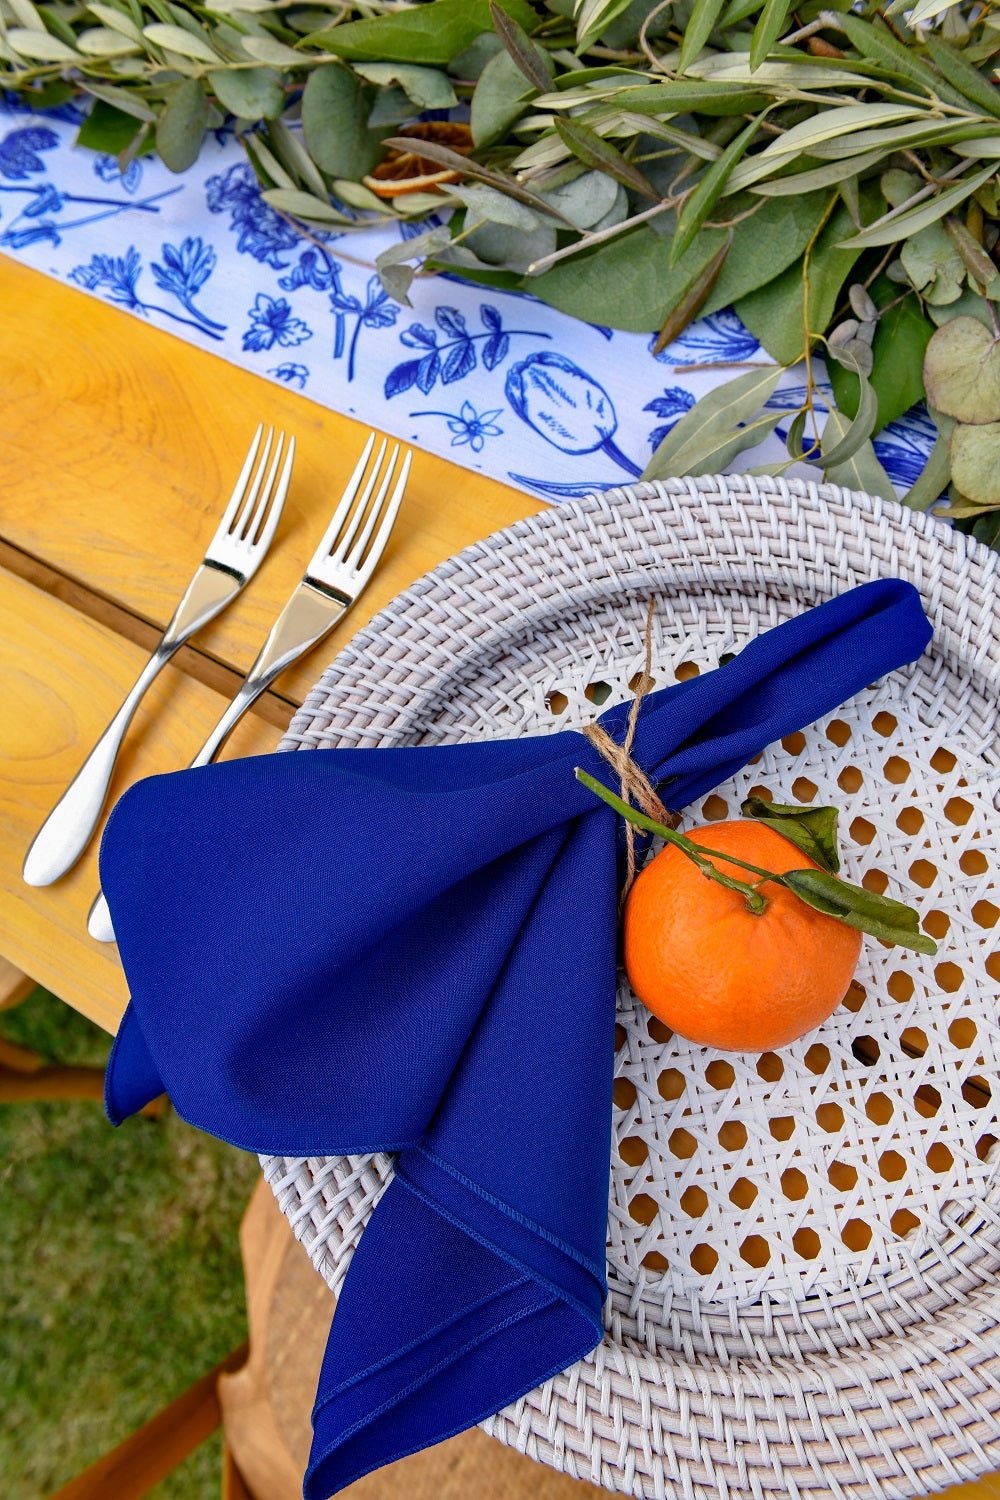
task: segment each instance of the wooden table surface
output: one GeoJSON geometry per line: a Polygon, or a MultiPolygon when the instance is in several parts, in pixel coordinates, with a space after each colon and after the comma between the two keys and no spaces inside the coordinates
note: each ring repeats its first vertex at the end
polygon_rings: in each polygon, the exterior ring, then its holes
{"type": "MultiPolygon", "coordinates": [[[[239,598],[180,651],[144,698],[119,757],[106,811],[129,784],[145,775],[185,766],[213,727],[314,550],[368,432],[366,427],[153,328],[126,313],[0,256],[0,368],[3,372],[0,461],[0,956],[113,1033],[128,997],[116,948],[88,937],[85,917],[97,888],[97,836],[75,869],[49,888],[29,888],[20,878],[22,859],[33,836],[132,684],[205,550],[259,420],[272,422],[297,436],[295,470],[279,530],[260,571],[239,598]]],[[[235,731],[222,757],[268,752],[275,747],[295,708],[341,646],[399,591],[456,550],[542,507],[528,496],[417,450],[403,507],[386,553],[364,595],[333,634],[282,675],[235,731]]]]}

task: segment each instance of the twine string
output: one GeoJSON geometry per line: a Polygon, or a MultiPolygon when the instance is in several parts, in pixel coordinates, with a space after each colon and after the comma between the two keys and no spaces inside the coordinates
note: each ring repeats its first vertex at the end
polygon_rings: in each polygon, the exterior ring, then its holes
{"type": "MultiPolygon", "coordinates": [[[[679,822],[678,815],[668,811],[642,768],[632,759],[631,752],[642,702],[655,684],[651,674],[652,650],[652,631],[656,600],[651,599],[648,606],[644,637],[645,657],[644,668],[635,681],[634,692],[623,741],[619,743],[598,723],[587,725],[581,731],[620,778],[622,800],[637,807],[649,817],[672,828],[679,822]]],[[[635,879],[636,869],[634,825],[626,821],[626,875],[619,902],[623,904],[635,879]]]]}

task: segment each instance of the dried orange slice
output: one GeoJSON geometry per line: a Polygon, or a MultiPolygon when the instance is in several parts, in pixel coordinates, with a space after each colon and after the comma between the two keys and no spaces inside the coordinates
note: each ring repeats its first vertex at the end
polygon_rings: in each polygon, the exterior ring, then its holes
{"type": "MultiPolygon", "coordinates": [[[[413,150],[390,149],[384,160],[362,179],[363,184],[378,197],[391,198],[407,194],[430,191],[440,186],[460,181],[458,171],[446,168],[420,155],[416,145],[413,150]]],[[[471,129],[467,124],[445,121],[426,121],[403,127],[396,131],[397,136],[420,141],[435,141],[462,155],[469,154],[473,145],[471,129]]]]}

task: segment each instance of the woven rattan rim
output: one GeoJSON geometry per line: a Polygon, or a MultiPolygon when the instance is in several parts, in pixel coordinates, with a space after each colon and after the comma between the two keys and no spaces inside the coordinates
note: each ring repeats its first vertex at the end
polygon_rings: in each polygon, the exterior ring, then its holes
{"type": "MultiPolygon", "coordinates": [[[[557,682],[571,699],[601,658],[628,677],[650,591],[689,601],[700,633],[761,628],[868,577],[902,575],[919,586],[936,632],[932,654],[904,681],[894,714],[928,726],[960,747],[994,789],[997,764],[994,723],[1000,660],[995,631],[1000,557],[920,514],[834,487],[740,476],[640,485],[544,512],[463,551],[406,590],[341,652],[298,712],[280,748],[430,743],[490,732],[533,732],[557,682]]],[[[502,1440],[568,1473],[636,1496],[762,1494],[910,1496],[984,1473],[1000,1458],[1000,1294],[993,1287],[1000,1264],[1000,1200],[994,1201],[991,1153],[965,1198],[941,1204],[936,1232],[895,1244],[894,1260],[866,1263],[847,1251],[837,1279],[775,1286],[766,1268],[749,1292],[700,1296],[697,1286],[648,1270],[647,1239],[621,1211],[634,1182],[613,1172],[611,1232],[606,1337],[595,1353],[484,1425],[502,1440]]],[[[392,1164],[384,1157],[305,1161],[261,1159],[277,1198],[322,1274],[335,1289],[392,1164]]],[[[619,1005],[628,1044],[652,1048],[627,992],[619,1005]]],[[[976,886],[981,906],[994,887],[991,868],[976,886]]],[[[990,1018],[980,982],[977,1017],[983,1031],[990,1018]]]]}

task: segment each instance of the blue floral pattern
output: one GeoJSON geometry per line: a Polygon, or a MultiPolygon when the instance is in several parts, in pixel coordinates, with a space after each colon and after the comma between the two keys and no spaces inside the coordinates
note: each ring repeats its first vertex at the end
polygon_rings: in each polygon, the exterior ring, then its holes
{"type": "Polygon", "coordinates": [[[450,444],[452,448],[468,444],[476,454],[482,451],[487,437],[502,436],[503,428],[494,420],[503,414],[501,408],[478,413],[470,401],[464,401],[458,414],[441,411],[418,411],[409,413],[411,417],[435,416],[446,419],[448,430],[453,434],[450,444]]]}
{"type": "Polygon", "coordinates": [[[207,206],[212,213],[230,212],[230,227],[237,233],[237,250],[275,268],[283,268],[288,263],[280,257],[301,245],[301,237],[292,225],[276,213],[261,197],[260,188],[248,163],[239,161],[220,174],[211,176],[205,185],[207,206]]]}
{"type": "MultiPolygon", "coordinates": [[[[179,178],[149,155],[120,168],[118,159],[72,145],[86,107],[74,101],[40,114],[0,95],[0,249],[158,326],[318,401],[555,502],[635,480],[655,447],[703,393],[767,357],[730,308],[699,319],[655,357],[651,335],[625,333],[565,317],[526,292],[487,291],[455,273],[414,279],[407,308],[391,298],[375,273],[377,255],[435,225],[436,215],[419,224],[304,230],[266,204],[241,145],[228,124],[209,132],[197,162],[179,178]]],[[[913,482],[933,444],[936,430],[922,407],[891,424],[874,441],[880,461],[900,489],[913,482]]],[[[791,372],[770,405],[783,410],[802,396],[802,373],[791,372]]],[[[753,454],[754,463],[785,459],[782,427],[753,454]]],[[[818,406],[830,398],[828,386],[820,385],[818,406]]]]}
{"type": "Polygon", "coordinates": [[[291,306],[285,298],[275,299],[264,293],[258,293],[254,306],[249,310],[250,326],[243,336],[243,349],[249,351],[269,350],[276,344],[282,347],[295,347],[312,337],[312,332],[303,321],[293,316],[291,306]]]}
{"type": "Polygon", "coordinates": [[[476,343],[483,341],[480,353],[483,367],[488,371],[496,369],[508,356],[511,336],[523,335],[549,339],[549,333],[520,329],[505,331],[499,310],[493,305],[483,303],[478,310],[484,332],[470,333],[465,315],[455,306],[438,306],[434,316],[437,329],[418,323],[412,324],[400,334],[401,343],[420,352],[420,357],[396,365],[385,380],[385,396],[389,398],[416,386],[427,395],[440,378],[442,384],[449,384],[465,378],[477,367],[476,343]],[[445,335],[444,342],[439,341],[439,331],[445,335]]]}

